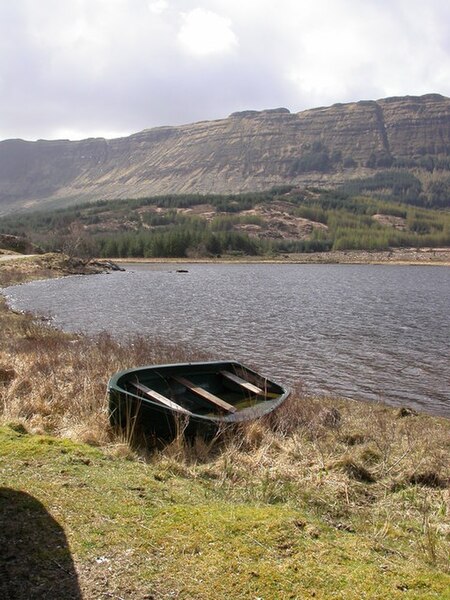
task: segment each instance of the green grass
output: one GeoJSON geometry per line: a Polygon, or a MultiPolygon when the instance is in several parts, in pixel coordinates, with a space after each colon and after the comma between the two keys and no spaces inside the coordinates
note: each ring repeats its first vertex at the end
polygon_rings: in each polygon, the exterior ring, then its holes
{"type": "MultiPolygon", "coordinates": [[[[441,567],[431,565],[425,552],[417,546],[419,521],[392,522],[382,513],[367,522],[364,514],[355,514],[350,527],[334,523],[301,493],[301,486],[293,486],[278,497],[261,491],[265,481],[252,481],[252,487],[234,477],[234,494],[229,493],[227,477],[213,477],[208,465],[189,466],[167,458],[145,462],[122,457],[84,445],[47,436],[30,435],[4,426],[0,431],[0,483],[3,487],[24,491],[39,501],[64,530],[77,569],[83,598],[183,598],[187,599],[258,598],[270,599],[315,597],[320,599],[445,598],[450,578],[441,567]]],[[[61,549],[47,548],[42,560],[54,561],[61,549]]],[[[403,490],[397,493],[406,504],[411,501],[403,490]]],[[[420,495],[420,491],[410,488],[407,493],[420,495]]],[[[60,574],[57,569],[49,574],[57,578],[60,574]]]]}

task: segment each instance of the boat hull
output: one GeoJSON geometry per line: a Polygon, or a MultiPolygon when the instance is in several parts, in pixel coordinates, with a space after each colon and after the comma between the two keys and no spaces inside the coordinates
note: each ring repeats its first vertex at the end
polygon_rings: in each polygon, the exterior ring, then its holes
{"type": "Polygon", "coordinates": [[[211,361],[205,362],[150,366],[122,371],[113,376],[108,384],[110,420],[113,427],[121,429],[129,439],[137,434],[158,439],[172,438],[181,433],[188,437],[199,435],[209,437],[236,424],[254,420],[270,413],[283,403],[289,395],[289,389],[234,361],[211,361]]]}

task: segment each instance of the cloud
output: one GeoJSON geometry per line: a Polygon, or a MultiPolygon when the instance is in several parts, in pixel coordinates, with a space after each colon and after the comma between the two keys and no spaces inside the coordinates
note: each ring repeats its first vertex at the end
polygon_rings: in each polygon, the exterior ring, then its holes
{"type": "Polygon", "coordinates": [[[149,11],[155,14],[162,14],[168,7],[168,2],[165,0],[154,0],[148,2],[148,7],[149,11]]]}
{"type": "Polygon", "coordinates": [[[148,127],[176,124],[223,117],[236,110],[284,106],[296,111],[320,105],[397,95],[436,92],[450,95],[450,4],[445,0],[336,0],[245,0],[29,0],[0,1],[0,139],[10,137],[39,138],[125,135],[148,127]]]}
{"type": "Polygon", "coordinates": [[[178,34],[178,40],[182,48],[192,55],[201,57],[213,54],[217,54],[228,53],[236,49],[238,45],[238,40],[231,27],[231,20],[209,10],[205,10],[201,8],[196,8],[188,12],[182,14],[183,23],[178,34]]]}

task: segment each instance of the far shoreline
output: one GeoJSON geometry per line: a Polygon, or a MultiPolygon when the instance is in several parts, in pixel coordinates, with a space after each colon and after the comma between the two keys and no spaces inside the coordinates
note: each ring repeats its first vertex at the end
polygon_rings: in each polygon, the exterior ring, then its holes
{"type": "Polygon", "coordinates": [[[450,248],[398,248],[388,251],[346,250],[315,253],[289,254],[278,256],[232,256],[226,255],[218,257],[165,257],[157,258],[153,257],[139,258],[134,257],[103,259],[99,260],[109,260],[121,264],[252,264],[335,264],[400,265],[410,266],[415,265],[422,266],[426,265],[433,266],[450,266],[450,248]]]}

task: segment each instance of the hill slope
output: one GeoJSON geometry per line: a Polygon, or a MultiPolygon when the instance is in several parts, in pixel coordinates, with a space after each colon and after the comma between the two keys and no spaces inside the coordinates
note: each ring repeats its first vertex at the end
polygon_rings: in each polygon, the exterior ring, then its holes
{"type": "Polygon", "coordinates": [[[131,199],[121,199],[81,204],[63,209],[31,212],[6,216],[0,221],[0,240],[14,238],[13,234],[39,245],[47,251],[63,251],[70,255],[113,257],[149,257],[198,258],[237,255],[267,255],[344,250],[385,250],[401,247],[450,247],[450,211],[421,207],[416,204],[435,200],[434,195],[420,192],[420,183],[414,176],[397,171],[393,179],[390,172],[379,172],[377,179],[355,180],[352,185],[363,189],[370,188],[371,195],[339,191],[323,191],[285,187],[269,191],[234,195],[172,195],[131,199]]]}
{"type": "Polygon", "coordinates": [[[267,189],[274,185],[289,184],[331,185],[351,178],[370,175],[377,169],[391,167],[450,170],[450,99],[435,93],[419,97],[403,97],[336,105],[292,114],[286,109],[233,113],[229,118],[174,127],[161,127],[143,131],[128,137],[110,140],[103,139],[39,141],[7,140],[0,143],[0,214],[28,207],[51,207],[104,198],[127,198],[169,193],[237,193],[243,191],[267,189]]]}

